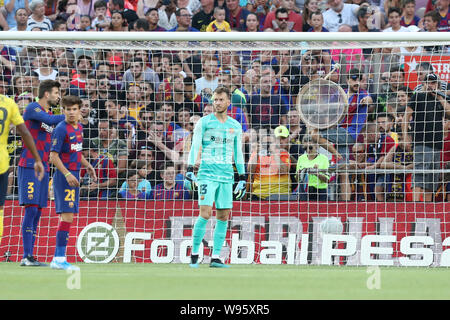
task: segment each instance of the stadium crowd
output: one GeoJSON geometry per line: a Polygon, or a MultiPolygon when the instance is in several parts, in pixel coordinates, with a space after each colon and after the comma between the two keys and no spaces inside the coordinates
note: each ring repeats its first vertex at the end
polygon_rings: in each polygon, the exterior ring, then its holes
{"type": "MultiPolygon", "coordinates": [[[[39,82],[48,79],[57,80],[61,85],[61,95],[79,95],[83,102],[81,108],[84,136],[83,153],[97,171],[98,181],[94,183],[85,172],[81,172],[81,196],[86,198],[167,199],[189,199],[197,197],[182,186],[194,127],[199,118],[214,111],[211,93],[218,85],[227,86],[232,94],[229,115],[241,123],[243,130],[243,147],[249,179],[248,200],[450,201],[450,178],[445,174],[373,173],[378,169],[396,169],[401,170],[450,168],[450,108],[445,98],[432,92],[447,94],[447,82],[440,79],[429,62],[417,64],[418,85],[414,89],[407,86],[405,76],[405,56],[409,54],[448,55],[448,48],[444,46],[371,49],[289,50],[243,51],[229,50],[185,51],[131,49],[127,50],[70,48],[43,46],[0,46],[0,93],[14,98],[21,109],[36,99],[39,82]],[[315,131],[302,122],[296,107],[298,93],[306,84],[329,73],[336,62],[342,66],[329,77],[347,90],[350,98],[348,112],[338,127],[315,131]],[[415,187],[426,193],[414,192],[415,187]]],[[[218,32],[449,32],[449,0],[426,1],[414,0],[347,1],[339,0],[108,0],[4,0],[1,8],[0,25],[3,30],[30,31],[218,32]]],[[[12,164],[16,163],[21,150],[21,139],[12,131],[8,142],[12,164]]],[[[13,164],[7,194],[17,195],[17,172],[13,164]]],[[[56,105],[53,113],[62,112],[56,105]]]]}

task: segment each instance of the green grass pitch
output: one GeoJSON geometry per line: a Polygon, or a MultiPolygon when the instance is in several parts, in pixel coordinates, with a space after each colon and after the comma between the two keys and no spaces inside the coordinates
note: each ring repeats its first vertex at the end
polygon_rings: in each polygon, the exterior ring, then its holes
{"type": "Polygon", "coordinates": [[[47,268],[20,267],[18,263],[2,262],[0,266],[0,299],[101,299],[106,299],[195,300],[250,300],[337,299],[450,299],[450,270],[445,268],[412,268],[392,267],[379,269],[379,288],[368,289],[367,282],[370,276],[366,267],[269,265],[233,265],[228,269],[213,269],[205,264],[196,269],[191,269],[188,265],[174,264],[123,264],[119,263],[101,264],[77,264],[81,268],[77,282],[74,275],[64,271],[47,268]],[[68,289],[77,286],[78,282],[79,288],[68,289]]]}

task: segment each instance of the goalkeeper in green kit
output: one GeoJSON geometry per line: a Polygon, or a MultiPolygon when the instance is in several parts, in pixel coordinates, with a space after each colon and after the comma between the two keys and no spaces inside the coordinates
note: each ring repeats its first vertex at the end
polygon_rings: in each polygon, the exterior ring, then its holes
{"type": "Polygon", "coordinates": [[[244,160],[241,142],[242,128],[240,123],[227,115],[227,110],[230,104],[230,92],[228,88],[221,86],[214,90],[213,99],[214,112],[200,119],[195,126],[188,162],[188,166],[184,185],[192,190],[198,188],[200,214],[193,227],[193,243],[190,267],[198,268],[199,249],[205,233],[207,223],[211,216],[214,202],[216,209],[216,223],[213,236],[213,249],[210,267],[223,268],[229,268],[220,259],[220,253],[226,238],[229,217],[233,203],[233,188],[234,180],[233,159],[239,175],[239,181],[234,191],[237,200],[242,199],[246,191],[246,180],[244,160]],[[197,176],[194,173],[194,166],[201,149],[201,160],[197,176]]]}

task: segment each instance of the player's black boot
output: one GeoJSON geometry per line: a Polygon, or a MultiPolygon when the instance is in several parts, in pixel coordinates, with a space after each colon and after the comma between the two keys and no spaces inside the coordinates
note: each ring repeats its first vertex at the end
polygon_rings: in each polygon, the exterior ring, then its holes
{"type": "Polygon", "coordinates": [[[32,256],[28,256],[24,258],[23,258],[20,263],[20,266],[37,266],[44,267],[48,265],[44,263],[42,263],[38,261],[32,256]]]}
{"type": "Polygon", "coordinates": [[[223,263],[220,259],[216,258],[212,258],[210,263],[210,267],[215,268],[230,268],[230,266],[223,263]]]}
{"type": "Polygon", "coordinates": [[[198,261],[198,257],[200,256],[196,255],[191,255],[191,261],[189,266],[192,268],[198,268],[199,266],[198,261]]]}

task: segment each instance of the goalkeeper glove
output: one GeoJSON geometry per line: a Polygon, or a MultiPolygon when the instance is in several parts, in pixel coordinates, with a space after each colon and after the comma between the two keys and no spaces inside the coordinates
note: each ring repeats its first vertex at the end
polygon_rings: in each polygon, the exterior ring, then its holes
{"type": "Polygon", "coordinates": [[[193,167],[191,166],[190,165],[187,169],[187,171],[184,182],[184,187],[189,190],[195,190],[197,186],[197,179],[193,171],[193,167]]]}
{"type": "Polygon", "coordinates": [[[243,174],[239,177],[239,181],[234,191],[235,197],[236,195],[236,200],[241,200],[244,196],[246,192],[246,178],[243,174]]]}

